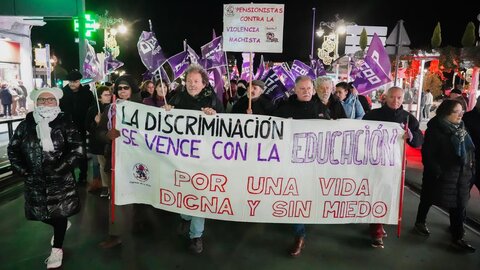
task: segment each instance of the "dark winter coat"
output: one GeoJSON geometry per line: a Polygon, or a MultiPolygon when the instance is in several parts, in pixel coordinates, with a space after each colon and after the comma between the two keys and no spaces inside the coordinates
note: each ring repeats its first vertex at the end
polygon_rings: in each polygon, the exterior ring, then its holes
{"type": "Polygon", "coordinates": [[[25,215],[28,220],[44,220],[59,217],[68,217],[80,212],[80,201],[74,178],[71,172],[76,163],[82,156],[85,150],[82,146],[79,132],[74,126],[70,119],[61,114],[50,123],[52,140],[55,150],[51,152],[44,152],[37,136],[36,125],[32,113],[29,113],[17,128],[8,146],[8,154],[13,171],[25,177],[25,215]]]}
{"type": "Polygon", "coordinates": [[[466,207],[470,192],[470,180],[474,171],[473,162],[473,149],[467,149],[467,158],[463,165],[461,158],[457,156],[451,141],[452,132],[440,124],[441,119],[434,117],[428,122],[425,137],[425,141],[422,147],[422,160],[424,167],[422,187],[422,198],[433,204],[449,208],[466,207]]]}
{"type": "MultiPolygon", "coordinates": [[[[97,129],[98,125],[95,121],[95,117],[98,113],[98,108],[96,104],[91,106],[88,111],[86,116],[85,127],[88,133],[87,138],[88,136],[88,152],[97,155],[104,155],[105,143],[98,139],[97,134],[97,129]]],[[[103,113],[108,104],[100,104],[100,113],[103,113]]]]}
{"type": "Polygon", "coordinates": [[[176,94],[169,100],[168,104],[173,106],[178,109],[196,110],[200,110],[207,107],[214,109],[218,113],[224,113],[224,108],[222,102],[217,98],[216,94],[212,88],[212,87],[208,85],[196,96],[194,97],[189,94],[185,88],[181,91],[176,94]]]}
{"type": "Polygon", "coordinates": [[[462,119],[464,121],[465,125],[465,126],[471,137],[475,146],[476,160],[479,161],[480,159],[480,110],[477,106],[470,111],[465,113],[462,119]]]}
{"type": "Polygon", "coordinates": [[[93,94],[88,86],[81,85],[78,91],[74,93],[67,84],[63,89],[64,94],[60,101],[60,107],[63,112],[71,117],[72,121],[76,125],[82,136],[85,136],[85,122],[88,109],[95,103],[95,98],[93,94]]]}
{"type": "Polygon", "coordinates": [[[475,146],[475,156],[476,172],[475,179],[472,179],[472,182],[476,183],[478,188],[480,185],[480,111],[479,107],[475,107],[470,111],[464,114],[463,119],[466,128],[470,135],[475,146]]]}
{"type": "Polygon", "coordinates": [[[287,100],[282,102],[279,106],[273,113],[274,117],[275,116],[286,118],[301,119],[325,119],[321,113],[319,109],[318,103],[312,99],[313,100],[307,101],[300,101],[297,99],[297,95],[293,94],[295,95],[290,96],[287,100]]]}
{"type": "Polygon", "coordinates": [[[395,110],[392,109],[386,105],[384,105],[380,108],[372,110],[364,115],[363,120],[372,120],[388,122],[393,122],[402,124],[406,124],[408,118],[408,127],[411,133],[412,133],[413,139],[406,141],[409,145],[416,148],[421,146],[423,142],[423,135],[419,128],[419,123],[417,119],[411,114],[403,109],[403,106],[395,110]]]}
{"type": "MultiPolygon", "coordinates": [[[[270,99],[269,99],[263,95],[260,95],[257,99],[253,100],[252,101],[252,112],[253,114],[262,115],[270,115],[273,111],[275,107],[274,106],[270,99]]],[[[232,109],[232,113],[243,114],[245,114],[248,108],[249,99],[246,95],[241,98],[234,104],[232,109]]]]}
{"type": "Polygon", "coordinates": [[[326,105],[322,103],[319,97],[315,94],[312,99],[313,101],[317,103],[319,114],[321,114],[321,118],[328,119],[336,119],[347,118],[345,111],[341,103],[332,95],[330,97],[327,104],[326,105]]]}
{"type": "Polygon", "coordinates": [[[0,91],[0,97],[2,105],[7,105],[12,104],[13,98],[13,97],[9,89],[7,88],[1,88],[0,91]]]}

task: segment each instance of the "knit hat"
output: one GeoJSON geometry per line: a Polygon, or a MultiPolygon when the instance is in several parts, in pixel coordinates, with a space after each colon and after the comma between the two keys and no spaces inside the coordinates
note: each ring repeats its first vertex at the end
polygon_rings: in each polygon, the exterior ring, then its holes
{"type": "Polygon", "coordinates": [[[265,88],[265,83],[263,81],[259,80],[253,80],[252,82],[252,86],[257,86],[261,88],[263,91],[265,88]]]}
{"type": "Polygon", "coordinates": [[[31,92],[30,97],[31,100],[36,104],[37,99],[40,95],[41,94],[45,92],[51,93],[57,100],[57,104],[61,103],[60,102],[60,100],[63,96],[63,92],[60,88],[54,87],[52,88],[43,88],[35,89],[31,92]]]}
{"type": "Polygon", "coordinates": [[[67,75],[66,79],[69,81],[74,81],[79,80],[84,76],[77,70],[73,70],[67,75]]]}

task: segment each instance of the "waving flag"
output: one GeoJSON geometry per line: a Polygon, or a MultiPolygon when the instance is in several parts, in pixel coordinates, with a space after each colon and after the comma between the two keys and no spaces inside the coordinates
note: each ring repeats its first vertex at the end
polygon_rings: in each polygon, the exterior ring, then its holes
{"type": "Polygon", "coordinates": [[[200,58],[196,52],[195,51],[195,50],[190,47],[185,40],[184,45],[185,49],[188,53],[189,59],[191,64],[192,63],[198,63],[200,59],[200,58]]]}
{"type": "Polygon", "coordinates": [[[263,56],[262,54],[261,57],[260,62],[255,75],[254,78],[257,80],[261,80],[261,79],[265,72],[265,65],[264,61],[263,56]]]}
{"type": "MultiPolygon", "coordinates": [[[[240,78],[244,80],[249,81],[250,77],[250,53],[243,52],[242,55],[243,60],[242,65],[241,74],[240,78]]],[[[252,53],[252,62],[256,54],[252,53]]],[[[252,72],[253,74],[253,69],[252,72]]],[[[253,63],[252,64],[253,66],[253,63]]]]}
{"type": "Polygon", "coordinates": [[[173,71],[174,76],[173,80],[174,80],[181,76],[188,67],[190,63],[189,62],[189,55],[187,51],[183,51],[171,57],[167,60],[168,63],[171,67],[173,71]]]}
{"type": "Polygon", "coordinates": [[[376,89],[383,85],[384,85],[391,81],[389,76],[391,68],[390,60],[388,55],[381,41],[376,34],[375,34],[371,41],[370,45],[364,60],[360,62],[357,66],[358,70],[354,71],[356,73],[356,77],[353,84],[356,88],[360,94],[364,94],[376,89]]]}
{"type": "Polygon", "coordinates": [[[284,64],[278,66],[274,66],[272,69],[276,74],[280,80],[283,84],[289,91],[294,88],[295,84],[295,80],[288,69],[285,65],[285,63],[282,63],[284,64]]]}
{"type": "Polygon", "coordinates": [[[161,48],[158,44],[157,40],[153,32],[149,32],[143,31],[141,35],[137,44],[138,51],[142,62],[147,69],[151,72],[153,72],[163,64],[166,60],[161,48]]]}
{"type": "Polygon", "coordinates": [[[311,68],[312,68],[314,72],[316,77],[324,76],[327,75],[327,74],[322,61],[319,59],[314,59],[312,60],[311,61],[311,68]]]}
{"type": "Polygon", "coordinates": [[[230,75],[230,80],[238,80],[240,76],[236,62],[235,60],[235,63],[232,69],[232,71],[230,75]]]}
{"type": "Polygon", "coordinates": [[[294,60],[291,69],[291,73],[293,76],[295,78],[299,76],[307,76],[314,80],[316,79],[316,76],[314,70],[309,66],[298,60],[294,60]]]}
{"type": "Polygon", "coordinates": [[[226,66],[227,64],[225,53],[223,50],[222,43],[222,36],[220,36],[215,38],[210,42],[206,44],[201,47],[202,58],[207,60],[206,61],[206,65],[208,65],[208,68],[213,68],[221,66],[226,66]]]}
{"type": "Polygon", "coordinates": [[[105,74],[109,74],[116,70],[124,65],[124,63],[114,58],[113,57],[109,51],[107,50],[106,54],[105,52],[104,66],[104,70],[105,74]]]}
{"type": "Polygon", "coordinates": [[[282,82],[273,69],[270,69],[266,75],[265,78],[265,89],[264,94],[274,103],[275,103],[288,97],[287,90],[282,82]]]}
{"type": "Polygon", "coordinates": [[[85,45],[86,52],[82,72],[86,79],[87,78],[92,79],[95,81],[101,80],[103,77],[103,73],[100,67],[100,64],[94,49],[88,42],[88,40],[86,40],[85,45]]]}

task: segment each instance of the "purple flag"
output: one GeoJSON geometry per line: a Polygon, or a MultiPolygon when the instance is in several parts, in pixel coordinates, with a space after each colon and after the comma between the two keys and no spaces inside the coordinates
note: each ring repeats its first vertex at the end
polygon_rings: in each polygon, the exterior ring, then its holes
{"type": "Polygon", "coordinates": [[[85,46],[86,52],[82,72],[85,78],[87,78],[92,79],[96,81],[102,79],[103,75],[100,67],[100,63],[97,57],[93,47],[89,44],[87,40],[86,39],[85,46]]]}
{"type": "Polygon", "coordinates": [[[260,62],[255,75],[254,78],[257,80],[261,80],[261,79],[265,72],[265,65],[264,61],[263,56],[262,54],[261,57],[260,62]]]}
{"type": "MultiPolygon", "coordinates": [[[[250,77],[250,53],[243,52],[242,55],[243,60],[242,65],[241,74],[240,78],[244,80],[249,81],[250,77]]],[[[252,62],[256,54],[252,53],[252,62]]],[[[253,71],[252,69],[252,73],[253,75],[253,71]]],[[[253,66],[253,63],[252,64],[253,66]]]]}
{"type": "Polygon", "coordinates": [[[271,99],[273,103],[276,103],[281,100],[287,98],[287,94],[288,90],[287,90],[282,82],[273,69],[270,69],[266,75],[265,78],[265,89],[264,93],[267,97],[271,99]]]}
{"type": "Polygon", "coordinates": [[[196,53],[194,49],[192,49],[185,41],[185,50],[188,52],[190,63],[198,63],[200,58],[197,53],[196,53]]]}
{"type": "Polygon", "coordinates": [[[357,67],[358,68],[355,80],[354,79],[353,84],[357,89],[360,94],[364,94],[369,92],[391,81],[389,76],[391,67],[389,57],[386,51],[376,33],[372,39],[372,40],[369,48],[365,57],[364,61],[361,61],[357,67]]]}
{"type": "Polygon", "coordinates": [[[164,81],[168,84],[170,84],[171,81],[162,65],[161,67],[156,70],[152,75],[154,76],[152,77],[155,82],[159,81],[160,79],[164,81]]]}
{"type": "Polygon", "coordinates": [[[212,69],[213,68],[219,66],[226,66],[227,64],[225,53],[223,50],[222,41],[222,36],[218,36],[220,37],[215,38],[210,42],[201,47],[202,58],[210,60],[211,62],[210,64],[212,69]]]}
{"type": "Polygon", "coordinates": [[[155,71],[159,67],[163,64],[166,60],[161,48],[158,44],[157,40],[153,32],[149,32],[143,31],[141,35],[137,44],[138,51],[142,62],[147,69],[151,72],[155,71]]]}
{"type": "Polygon", "coordinates": [[[320,59],[316,59],[311,60],[311,66],[314,72],[316,77],[324,76],[327,75],[326,71],[322,62],[320,59]]]}
{"type": "Polygon", "coordinates": [[[292,76],[290,72],[288,70],[284,65],[284,62],[283,64],[278,66],[275,66],[271,69],[274,71],[285,87],[285,88],[289,90],[289,91],[293,89],[295,85],[295,80],[292,76]]]}
{"type": "Polygon", "coordinates": [[[178,77],[182,75],[189,65],[189,55],[187,51],[183,51],[171,57],[167,60],[168,63],[171,67],[173,71],[174,76],[173,80],[177,79],[178,77]]]}
{"type": "Polygon", "coordinates": [[[124,64],[124,63],[114,58],[113,57],[110,52],[107,51],[105,54],[104,66],[104,70],[105,74],[108,74],[123,66],[124,64]]]}
{"type": "Polygon", "coordinates": [[[212,69],[209,73],[209,79],[216,93],[217,97],[219,100],[223,100],[224,86],[224,82],[222,76],[222,74],[220,68],[217,67],[217,68],[212,69]]]}
{"type": "Polygon", "coordinates": [[[317,79],[316,78],[314,71],[311,67],[298,60],[294,60],[292,65],[291,70],[292,75],[296,78],[299,76],[307,76],[311,78],[313,80],[317,79]]]}

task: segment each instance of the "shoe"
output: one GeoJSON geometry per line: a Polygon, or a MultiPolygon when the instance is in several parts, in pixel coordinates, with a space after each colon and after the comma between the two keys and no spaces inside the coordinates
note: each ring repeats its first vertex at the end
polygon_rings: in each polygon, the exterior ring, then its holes
{"type": "Polygon", "coordinates": [[[375,248],[382,248],[382,249],[384,248],[384,244],[382,238],[375,238],[377,239],[372,239],[371,246],[375,248]]]}
{"type": "Polygon", "coordinates": [[[110,235],[107,239],[99,244],[99,246],[105,249],[107,249],[112,248],[121,244],[122,242],[120,238],[121,237],[110,235]]]}
{"type": "Polygon", "coordinates": [[[302,235],[302,237],[296,237],[293,245],[290,251],[290,256],[292,257],[296,257],[300,256],[301,253],[305,246],[305,239],[302,235]]]}
{"type": "Polygon", "coordinates": [[[202,253],[203,249],[203,242],[201,237],[197,237],[199,238],[195,238],[191,239],[191,242],[189,248],[194,254],[198,254],[202,253]]]}
{"type": "Polygon", "coordinates": [[[190,229],[190,221],[182,219],[181,219],[180,223],[177,228],[177,233],[178,235],[182,235],[186,236],[190,229]]]}
{"type": "Polygon", "coordinates": [[[388,236],[387,232],[383,229],[382,234],[382,238],[387,238],[388,236]]]}
{"type": "Polygon", "coordinates": [[[476,251],[475,247],[474,247],[468,243],[468,242],[463,239],[458,239],[460,240],[456,240],[452,241],[452,247],[456,249],[456,250],[463,251],[470,253],[474,253],[476,251]]]}
{"type": "Polygon", "coordinates": [[[47,269],[51,269],[58,268],[62,265],[63,255],[63,250],[58,248],[52,248],[52,250],[50,256],[45,260],[45,264],[47,264],[47,269]]]}
{"type": "MultiPolygon", "coordinates": [[[[68,220],[67,221],[67,225],[66,230],[69,231],[67,230],[71,227],[72,223],[68,220]]],[[[54,236],[52,236],[51,239],[51,245],[53,248],[54,242],[54,236]]]]}
{"type": "Polygon", "coordinates": [[[426,225],[426,223],[422,223],[418,222],[416,224],[415,222],[414,230],[419,234],[423,236],[429,236],[430,234],[430,232],[426,225]]]}
{"type": "Polygon", "coordinates": [[[108,188],[107,188],[103,190],[100,195],[101,198],[108,198],[110,197],[110,193],[108,188]]]}

